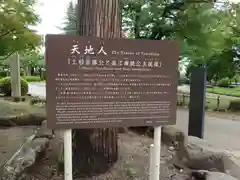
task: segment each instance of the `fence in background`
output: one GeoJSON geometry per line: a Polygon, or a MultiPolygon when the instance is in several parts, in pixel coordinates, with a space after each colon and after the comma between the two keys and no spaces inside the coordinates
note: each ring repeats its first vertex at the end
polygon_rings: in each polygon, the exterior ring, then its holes
{"type": "MultiPolygon", "coordinates": [[[[205,105],[206,109],[210,109],[218,111],[224,111],[228,110],[230,103],[231,99],[232,100],[229,96],[229,98],[224,98],[219,95],[215,95],[212,97],[207,96],[205,101],[205,105]]],[[[177,96],[177,105],[180,106],[189,106],[190,98],[190,94],[184,93],[178,93],[177,96]]]]}

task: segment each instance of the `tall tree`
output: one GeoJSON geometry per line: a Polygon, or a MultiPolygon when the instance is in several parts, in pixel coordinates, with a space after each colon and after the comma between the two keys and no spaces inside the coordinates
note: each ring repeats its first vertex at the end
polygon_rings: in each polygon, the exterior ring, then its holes
{"type": "Polygon", "coordinates": [[[35,49],[41,42],[41,38],[34,31],[29,28],[30,25],[35,25],[40,21],[34,10],[35,0],[23,0],[19,1],[13,0],[1,0],[0,13],[0,55],[1,59],[5,59],[15,52],[24,50],[28,49],[29,50],[35,49]]]}
{"type": "Polygon", "coordinates": [[[64,32],[66,34],[76,34],[77,26],[77,15],[76,11],[77,13],[76,5],[72,2],[71,1],[68,5],[66,14],[64,23],[63,24],[63,28],[61,28],[64,32]]]}
{"type": "Polygon", "coordinates": [[[239,5],[235,5],[228,3],[210,2],[202,0],[198,1],[184,0],[173,1],[153,0],[139,0],[133,1],[129,0],[125,0],[123,4],[123,28],[129,32],[133,38],[142,39],[170,39],[178,42],[181,52],[180,65],[185,65],[187,60],[191,63],[190,66],[208,66],[208,79],[216,78],[220,78],[224,76],[233,77],[235,73],[236,66],[232,59],[236,56],[236,51],[234,51],[233,46],[239,43],[237,32],[239,32],[237,22],[239,22],[239,14],[237,17],[239,5]]]}
{"type": "MultiPolygon", "coordinates": [[[[105,171],[109,166],[111,164],[116,161],[118,156],[117,149],[117,129],[113,128],[106,128],[102,129],[82,130],[73,130],[74,159],[75,169],[77,168],[78,171],[81,175],[86,174],[88,175],[92,173],[101,172],[105,171]]],[[[93,36],[103,38],[118,38],[121,36],[120,25],[120,0],[78,0],[78,5],[77,10],[78,14],[77,18],[78,22],[77,34],[83,36],[93,36]]]]}
{"type": "Polygon", "coordinates": [[[41,76],[41,69],[44,65],[44,55],[39,52],[40,51],[34,50],[36,51],[32,51],[24,52],[20,53],[21,66],[24,70],[25,71],[25,75],[34,76],[36,72],[41,76]]]}
{"type": "Polygon", "coordinates": [[[240,51],[239,47],[240,43],[239,29],[240,25],[240,8],[237,4],[225,3],[221,5],[221,9],[214,9],[216,17],[217,23],[211,24],[211,31],[204,32],[208,38],[207,41],[206,46],[200,47],[196,46],[194,50],[189,45],[188,52],[192,60],[189,66],[189,70],[193,66],[200,66],[204,65],[208,68],[207,79],[216,81],[222,78],[227,77],[232,78],[236,75],[237,69],[237,61],[234,61],[239,58],[240,51]]]}

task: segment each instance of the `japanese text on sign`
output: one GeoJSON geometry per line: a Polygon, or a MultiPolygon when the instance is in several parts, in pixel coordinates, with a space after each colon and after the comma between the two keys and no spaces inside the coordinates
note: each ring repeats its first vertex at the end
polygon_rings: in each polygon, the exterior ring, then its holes
{"type": "Polygon", "coordinates": [[[48,121],[49,128],[93,128],[125,126],[152,126],[159,125],[174,124],[176,119],[176,98],[178,55],[176,47],[173,43],[166,41],[156,41],[116,39],[103,40],[94,38],[59,35],[50,35],[46,38],[47,78],[47,93],[48,103],[47,107],[48,121]]]}

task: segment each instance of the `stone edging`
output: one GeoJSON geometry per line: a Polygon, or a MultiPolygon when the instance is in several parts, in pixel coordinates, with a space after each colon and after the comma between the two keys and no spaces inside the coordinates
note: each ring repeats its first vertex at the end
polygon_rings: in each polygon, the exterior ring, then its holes
{"type": "Polygon", "coordinates": [[[36,114],[30,113],[32,114],[28,114],[19,116],[0,116],[0,126],[6,127],[17,126],[26,126],[33,125],[40,126],[45,119],[46,119],[46,115],[44,114],[38,113],[40,114],[34,113],[36,114]]]}
{"type": "Polygon", "coordinates": [[[49,143],[49,141],[53,138],[53,134],[52,131],[47,129],[46,125],[46,121],[43,121],[41,127],[36,130],[32,135],[28,137],[24,143],[22,145],[6,163],[1,167],[0,168],[0,180],[15,180],[22,175],[26,169],[33,165],[36,161],[39,156],[43,155],[48,147],[49,143]]]}

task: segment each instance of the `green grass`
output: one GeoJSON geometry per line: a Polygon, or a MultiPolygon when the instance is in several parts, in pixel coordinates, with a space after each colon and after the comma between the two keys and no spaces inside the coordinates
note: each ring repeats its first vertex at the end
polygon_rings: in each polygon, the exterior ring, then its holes
{"type": "Polygon", "coordinates": [[[45,113],[45,109],[40,107],[30,105],[29,102],[22,102],[18,103],[12,102],[5,100],[2,98],[0,98],[0,116],[19,116],[34,113],[45,113]]]}
{"type": "Polygon", "coordinates": [[[26,80],[28,82],[41,82],[42,81],[40,77],[41,76],[23,76],[22,78],[26,80]]]}
{"type": "MultiPolygon", "coordinates": [[[[22,76],[22,78],[28,82],[45,82],[45,80],[43,80],[39,77],[41,76],[22,76]]],[[[1,77],[0,75],[0,79],[3,78],[5,77],[1,77]]]]}
{"type": "Polygon", "coordinates": [[[207,88],[207,92],[216,94],[225,95],[231,96],[240,97],[240,87],[228,88],[216,87],[212,87],[214,88],[207,88]]]}

